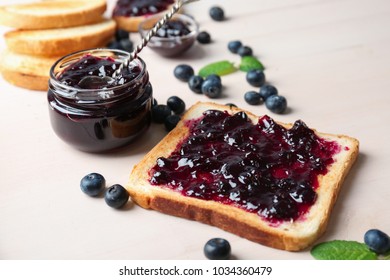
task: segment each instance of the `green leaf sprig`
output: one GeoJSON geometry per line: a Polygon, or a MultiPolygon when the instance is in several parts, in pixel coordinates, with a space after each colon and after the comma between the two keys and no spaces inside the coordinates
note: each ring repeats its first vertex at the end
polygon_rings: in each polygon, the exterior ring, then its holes
{"type": "Polygon", "coordinates": [[[242,71],[247,72],[253,70],[259,70],[263,71],[265,69],[262,63],[256,58],[252,56],[245,56],[241,58],[241,62],[239,68],[242,71]]]}
{"type": "Polygon", "coordinates": [[[222,61],[216,62],[209,64],[205,66],[199,70],[199,75],[203,77],[204,78],[210,75],[214,74],[220,76],[221,76],[233,73],[233,72],[237,71],[237,69],[232,62],[226,61],[228,60],[224,60],[222,61]]]}
{"type": "Polygon", "coordinates": [[[368,248],[365,244],[354,241],[335,240],[321,243],[313,247],[311,251],[311,255],[316,259],[321,260],[374,260],[378,259],[378,256],[368,248]]]}
{"type": "Polygon", "coordinates": [[[233,62],[226,60],[211,63],[205,66],[200,69],[198,74],[204,78],[210,75],[214,74],[220,76],[228,75],[237,71],[238,70],[245,72],[252,70],[264,70],[263,64],[256,58],[252,56],[243,56],[240,63],[237,67],[233,62]]]}

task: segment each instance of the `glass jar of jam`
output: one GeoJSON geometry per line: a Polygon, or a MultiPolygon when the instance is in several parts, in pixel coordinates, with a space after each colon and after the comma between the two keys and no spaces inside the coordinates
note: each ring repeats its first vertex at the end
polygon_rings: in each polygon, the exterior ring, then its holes
{"type": "MultiPolygon", "coordinates": [[[[172,18],[157,31],[156,35],[151,38],[148,44],[148,47],[162,56],[169,57],[177,56],[189,50],[194,44],[199,33],[199,25],[191,16],[184,14],[174,14],[172,18]]],[[[161,15],[153,15],[145,18],[139,25],[139,33],[144,38],[147,34],[161,18],[161,15]]]]}
{"type": "Polygon", "coordinates": [[[49,115],[53,130],[63,141],[80,150],[88,152],[102,152],[123,146],[129,143],[147,129],[151,123],[152,89],[144,61],[140,58],[135,59],[117,75],[115,79],[111,77],[124,59],[128,57],[129,53],[117,50],[101,49],[95,49],[78,52],[65,56],[55,63],[51,69],[48,94],[49,115]]]}

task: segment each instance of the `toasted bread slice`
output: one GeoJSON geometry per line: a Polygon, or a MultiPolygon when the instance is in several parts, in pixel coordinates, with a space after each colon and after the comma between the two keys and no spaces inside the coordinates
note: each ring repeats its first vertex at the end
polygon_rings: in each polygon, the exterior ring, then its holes
{"type": "Polygon", "coordinates": [[[54,1],[37,2],[26,4],[21,4],[9,5],[0,7],[0,25],[3,25],[20,29],[41,29],[60,28],[85,25],[100,21],[102,16],[106,9],[106,0],[82,0],[78,1],[70,0],[56,0],[54,1]]]}
{"type": "Polygon", "coordinates": [[[80,50],[105,46],[112,38],[115,34],[116,24],[114,20],[104,20],[93,24],[76,27],[61,28],[57,29],[33,30],[15,30],[8,32],[4,35],[8,48],[14,52],[26,54],[52,56],[56,56],[68,54],[80,50]]]}
{"type": "Polygon", "coordinates": [[[6,50],[1,53],[0,60],[1,58],[0,71],[4,79],[10,83],[15,85],[21,87],[33,90],[40,90],[44,91],[48,89],[49,74],[52,66],[60,57],[35,56],[15,53],[6,50]]]}
{"type": "MultiPolygon", "coordinates": [[[[138,16],[117,16],[113,15],[113,19],[117,22],[118,28],[121,29],[125,30],[128,32],[138,32],[139,30],[139,25],[143,20],[152,15],[138,16]]],[[[161,17],[171,9],[174,4],[172,4],[167,7],[167,9],[158,13],[155,14],[157,15],[161,15],[161,17]]]]}
{"type": "MultiPolygon", "coordinates": [[[[182,121],[158,144],[132,170],[129,181],[126,187],[135,203],[145,208],[160,211],[164,213],[197,221],[212,225],[267,246],[292,251],[302,250],[311,244],[324,232],[343,180],[357,157],[359,144],[357,140],[348,136],[336,135],[315,132],[318,136],[338,143],[342,150],[333,157],[334,161],[326,175],[318,175],[319,186],[316,190],[317,198],[303,218],[292,221],[284,221],[276,226],[272,225],[255,213],[250,213],[237,207],[210,200],[204,200],[185,196],[164,186],[156,186],[149,184],[150,172],[159,157],[168,157],[188,134],[189,130],[184,121],[196,119],[202,116],[203,112],[209,109],[215,109],[235,113],[243,110],[211,103],[197,103],[184,115],[182,121]]],[[[258,122],[258,117],[250,113],[246,112],[254,124],[258,122]]],[[[278,123],[289,129],[291,125],[278,123]]]]}

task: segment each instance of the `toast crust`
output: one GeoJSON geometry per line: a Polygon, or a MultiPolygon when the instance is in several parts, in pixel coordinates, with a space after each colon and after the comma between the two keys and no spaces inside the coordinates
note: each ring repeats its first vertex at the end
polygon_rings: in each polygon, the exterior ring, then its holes
{"type": "Polygon", "coordinates": [[[104,46],[111,40],[115,33],[116,25],[115,21],[111,20],[100,21],[100,22],[93,24],[80,27],[74,27],[54,29],[38,30],[15,30],[7,32],[4,36],[8,48],[14,52],[24,54],[52,56],[59,56],[64,55],[84,49],[90,49],[104,46]]]}
{"type": "MultiPolygon", "coordinates": [[[[333,206],[336,201],[342,182],[358,156],[359,143],[356,139],[342,135],[335,135],[315,132],[320,137],[338,142],[343,148],[348,146],[335,156],[335,160],[326,176],[319,176],[319,186],[317,190],[317,199],[304,218],[291,222],[283,222],[277,226],[270,226],[268,222],[261,219],[257,214],[249,213],[238,208],[212,201],[208,201],[184,196],[172,190],[159,186],[150,186],[149,181],[149,171],[154,165],[158,157],[167,157],[176,147],[180,140],[187,136],[189,131],[182,121],[169,134],[146,155],[143,160],[134,167],[131,173],[129,181],[126,187],[135,203],[146,209],[152,209],[167,214],[201,222],[212,225],[250,240],[271,247],[291,251],[297,251],[307,248],[325,231],[333,206]]],[[[230,113],[236,113],[242,110],[212,103],[197,103],[187,111],[182,120],[187,120],[200,117],[202,112],[208,109],[226,110],[230,113]]],[[[258,117],[249,112],[245,111],[253,122],[257,121],[258,117]]],[[[291,128],[291,124],[278,123],[287,128],[291,128]]]]}
{"type": "Polygon", "coordinates": [[[77,26],[98,22],[106,9],[106,0],[85,0],[75,1],[57,0],[55,1],[47,1],[28,4],[21,4],[9,5],[0,7],[0,24],[10,27],[21,29],[40,29],[61,28],[77,26]]]}
{"type": "Polygon", "coordinates": [[[32,90],[41,91],[47,91],[48,89],[48,77],[38,75],[30,73],[22,72],[18,71],[14,71],[6,69],[1,71],[3,78],[8,82],[16,86],[32,90]]]}
{"type": "Polygon", "coordinates": [[[60,57],[35,56],[18,54],[6,50],[1,53],[0,58],[2,62],[0,65],[0,71],[4,79],[10,83],[16,86],[32,90],[47,91],[48,87],[49,76],[50,68],[60,57]]]}

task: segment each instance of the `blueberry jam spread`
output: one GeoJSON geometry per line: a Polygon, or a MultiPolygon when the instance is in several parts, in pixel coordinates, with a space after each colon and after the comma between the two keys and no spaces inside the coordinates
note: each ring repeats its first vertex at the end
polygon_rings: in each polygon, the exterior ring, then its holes
{"type": "Polygon", "coordinates": [[[170,5],[174,3],[174,0],[118,0],[113,12],[113,16],[124,16],[128,17],[133,16],[142,16],[155,14],[163,11],[167,9],[170,5]]]}
{"type": "Polygon", "coordinates": [[[169,21],[165,24],[157,31],[156,36],[162,38],[166,38],[179,37],[188,35],[191,31],[186,24],[179,20],[173,20],[169,21]]]}
{"type": "Polygon", "coordinates": [[[158,158],[156,164],[150,171],[150,183],[175,190],[185,196],[206,200],[211,200],[240,208],[252,213],[256,213],[262,218],[272,224],[277,224],[284,221],[292,221],[303,217],[316,200],[316,189],[318,185],[318,175],[328,173],[328,166],[334,162],[333,156],[338,153],[341,149],[337,143],[320,138],[300,120],[296,121],[292,128],[286,129],[267,116],[260,117],[257,124],[253,124],[244,111],[231,115],[226,112],[215,110],[207,110],[200,119],[188,121],[189,136],[180,143],[172,154],[166,158],[162,157],[158,158]]]}
{"type": "Polygon", "coordinates": [[[64,69],[57,77],[60,82],[65,85],[80,89],[105,89],[125,84],[135,79],[141,73],[141,69],[137,66],[130,64],[129,68],[124,67],[120,75],[115,79],[110,80],[98,79],[89,79],[87,83],[81,81],[84,77],[88,76],[107,77],[111,77],[118,68],[121,63],[110,57],[102,58],[87,54],[82,57],[78,60],[64,69]]]}

